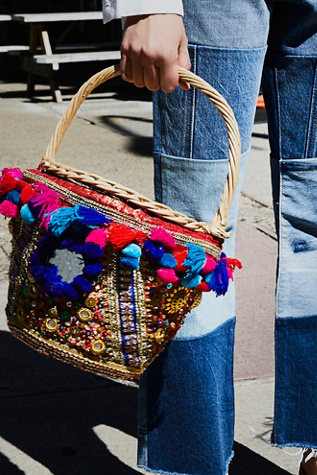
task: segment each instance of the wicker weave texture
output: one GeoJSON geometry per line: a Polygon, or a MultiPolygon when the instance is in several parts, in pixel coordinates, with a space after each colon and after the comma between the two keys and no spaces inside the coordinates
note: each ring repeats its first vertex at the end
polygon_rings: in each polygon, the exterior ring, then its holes
{"type": "Polygon", "coordinates": [[[223,238],[230,237],[225,230],[227,219],[234,196],[238,180],[240,163],[240,136],[237,123],[232,110],[222,95],[201,78],[191,72],[179,67],[179,78],[201,91],[219,111],[225,123],[228,134],[229,156],[229,169],[220,205],[217,213],[211,224],[197,221],[162,204],[149,199],[131,189],[110,180],[105,179],[97,175],[73,168],[56,161],[55,157],[64,136],[80,106],[93,90],[101,84],[112,78],[120,75],[120,67],[117,65],[106,68],[92,77],[81,87],[68,106],[63,116],[58,123],[40,165],[44,169],[64,178],[74,180],[110,194],[142,208],[162,218],[175,223],[193,231],[204,232],[223,238]]]}

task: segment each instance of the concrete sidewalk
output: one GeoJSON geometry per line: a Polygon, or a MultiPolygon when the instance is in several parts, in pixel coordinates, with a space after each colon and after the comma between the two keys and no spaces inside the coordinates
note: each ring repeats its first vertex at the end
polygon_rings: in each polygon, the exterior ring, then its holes
{"type": "MultiPolygon", "coordinates": [[[[6,297],[9,239],[5,221],[0,219],[0,331],[1,344],[0,416],[2,422],[0,436],[0,474],[61,475],[70,474],[83,475],[96,472],[112,475],[130,475],[143,472],[135,466],[136,438],[137,391],[44,358],[14,339],[7,331],[4,314],[6,297]]],[[[273,357],[274,291],[276,248],[270,187],[267,131],[265,123],[258,122],[254,127],[252,150],[241,197],[236,256],[244,263],[244,271],[236,272],[237,300],[237,322],[235,359],[236,393],[236,456],[230,467],[230,475],[270,475],[297,474],[298,457],[287,453],[298,453],[298,449],[284,451],[269,446],[269,436],[273,415],[273,357]]],[[[151,149],[152,143],[151,103],[148,96],[139,91],[132,100],[128,100],[126,88],[116,83],[114,87],[91,97],[83,106],[66,135],[58,156],[59,160],[80,169],[91,171],[133,188],[153,198],[151,149]]],[[[24,84],[0,83],[0,120],[1,166],[19,166],[23,169],[36,167],[45,151],[53,131],[67,104],[54,104],[41,96],[33,103],[24,96],[24,84]]]]}

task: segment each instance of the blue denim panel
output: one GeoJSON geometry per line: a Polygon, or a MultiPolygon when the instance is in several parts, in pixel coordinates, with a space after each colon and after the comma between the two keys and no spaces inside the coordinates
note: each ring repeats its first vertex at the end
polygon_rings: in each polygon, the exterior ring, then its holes
{"type": "Polygon", "coordinates": [[[246,48],[254,48],[263,47],[266,43],[268,33],[269,17],[268,9],[265,0],[241,0],[237,1],[231,0],[184,0],[184,22],[187,35],[190,43],[201,45],[207,45],[216,47],[241,49],[246,48]]]}
{"type": "Polygon", "coordinates": [[[155,360],[142,377],[141,382],[143,393],[147,390],[146,399],[142,400],[139,413],[139,465],[153,472],[193,475],[219,475],[227,473],[229,461],[232,455],[234,416],[233,372],[233,346],[235,319],[231,319],[216,330],[204,337],[187,341],[171,341],[166,350],[155,360]]]}
{"type": "MultiPolygon", "coordinates": [[[[159,91],[153,95],[154,118],[154,152],[181,157],[205,160],[222,160],[228,158],[228,141],[226,128],[220,114],[204,95],[193,88],[188,92],[178,89],[169,95],[159,91]]],[[[249,149],[253,122],[261,77],[262,66],[265,54],[266,48],[239,50],[220,49],[205,47],[197,47],[190,45],[190,52],[192,63],[192,71],[202,77],[223,95],[234,111],[240,130],[243,154],[249,149]]],[[[161,192],[158,188],[156,199],[160,199],[161,192]]]]}
{"type": "Polygon", "coordinates": [[[281,173],[281,183],[280,202],[281,206],[280,225],[280,238],[279,269],[277,291],[277,317],[301,317],[317,315],[317,305],[316,301],[317,287],[317,210],[316,202],[317,192],[317,158],[314,159],[290,160],[283,160],[280,165],[281,173]]]}
{"type": "Polygon", "coordinates": [[[293,446],[308,447],[317,449],[317,425],[316,421],[317,405],[316,395],[317,391],[316,353],[317,343],[317,319],[315,313],[315,318],[302,318],[278,319],[276,323],[275,347],[276,355],[276,372],[275,389],[276,393],[274,430],[272,436],[272,443],[281,446],[293,446]]]}
{"type": "Polygon", "coordinates": [[[316,72],[317,62],[316,58],[308,57],[277,56],[273,59],[266,60],[263,76],[263,87],[269,120],[270,143],[273,156],[277,159],[291,159],[312,158],[317,155],[317,141],[316,137],[317,121],[317,85],[316,72]]]}

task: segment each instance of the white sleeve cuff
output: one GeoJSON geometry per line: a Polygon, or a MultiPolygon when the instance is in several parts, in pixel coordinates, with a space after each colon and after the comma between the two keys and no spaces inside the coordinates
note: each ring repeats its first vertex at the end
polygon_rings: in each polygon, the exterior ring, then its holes
{"type": "Polygon", "coordinates": [[[183,16],[183,9],[182,0],[103,0],[103,13],[104,23],[108,22],[115,18],[120,18],[129,16],[149,14],[169,13],[178,14],[183,16]]]}

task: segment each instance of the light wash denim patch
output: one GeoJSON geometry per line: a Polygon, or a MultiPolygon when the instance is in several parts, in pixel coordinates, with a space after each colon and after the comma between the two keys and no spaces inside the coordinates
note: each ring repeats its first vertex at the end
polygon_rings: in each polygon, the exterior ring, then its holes
{"type": "MultiPolygon", "coordinates": [[[[228,160],[202,160],[160,155],[155,154],[155,161],[160,169],[163,194],[162,198],[164,203],[173,207],[177,210],[199,220],[210,222],[218,210],[228,170],[228,160]],[[178,178],[183,175],[182,181],[178,178]],[[198,209],[200,214],[195,214],[198,209]]],[[[225,296],[218,297],[212,292],[203,294],[202,303],[187,315],[185,323],[176,335],[176,339],[198,337],[210,332],[227,320],[235,316],[235,295],[234,286],[231,281],[228,292],[225,296]]],[[[231,238],[225,241],[223,250],[229,257],[234,256],[235,233],[239,196],[248,156],[248,152],[241,157],[241,171],[236,193],[228,219],[227,230],[231,232],[231,238]]]]}
{"type": "Polygon", "coordinates": [[[280,232],[282,243],[280,247],[280,261],[277,291],[277,314],[279,318],[302,317],[317,315],[317,305],[316,301],[317,287],[317,210],[316,202],[317,196],[317,159],[285,160],[280,162],[281,178],[280,198],[281,204],[280,232]]]}

